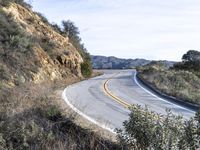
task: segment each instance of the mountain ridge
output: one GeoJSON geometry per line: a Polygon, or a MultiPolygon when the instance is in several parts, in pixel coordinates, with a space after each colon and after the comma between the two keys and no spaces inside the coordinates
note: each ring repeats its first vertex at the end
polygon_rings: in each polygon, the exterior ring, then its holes
{"type": "Polygon", "coordinates": [[[109,57],[105,56],[97,55],[92,55],[91,57],[92,61],[92,65],[94,69],[128,69],[143,65],[145,65],[151,62],[150,61],[150,60],[135,58],[137,59],[125,59],[119,58],[112,56],[107,56],[109,57]]]}
{"type": "Polygon", "coordinates": [[[153,60],[149,60],[140,58],[130,59],[132,58],[127,59],[123,58],[119,58],[114,56],[109,56],[95,55],[91,55],[92,65],[93,69],[131,69],[139,66],[143,66],[148,64],[152,62],[159,62],[163,63],[166,67],[170,67],[174,65],[177,62],[173,61],[161,60],[157,61],[153,60]]]}

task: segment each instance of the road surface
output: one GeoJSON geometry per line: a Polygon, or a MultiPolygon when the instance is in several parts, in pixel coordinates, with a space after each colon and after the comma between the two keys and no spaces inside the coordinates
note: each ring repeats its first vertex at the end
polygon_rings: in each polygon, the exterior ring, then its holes
{"type": "Polygon", "coordinates": [[[123,126],[123,122],[128,119],[128,116],[130,112],[126,107],[126,105],[134,104],[138,104],[143,107],[147,106],[151,110],[161,114],[166,114],[166,108],[171,109],[174,114],[183,115],[183,117],[187,119],[195,115],[195,112],[186,108],[177,105],[162,99],[152,94],[139,84],[135,76],[136,70],[104,70],[104,75],[100,76],[87,80],[69,86],[64,90],[63,95],[66,102],[74,109],[80,113],[88,119],[91,120],[97,124],[105,127],[109,129],[122,128],[123,126]]]}

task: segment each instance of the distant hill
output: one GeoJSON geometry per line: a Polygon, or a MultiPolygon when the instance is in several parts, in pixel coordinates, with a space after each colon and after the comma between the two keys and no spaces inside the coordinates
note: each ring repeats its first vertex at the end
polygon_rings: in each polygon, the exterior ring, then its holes
{"type": "Polygon", "coordinates": [[[151,62],[150,60],[140,59],[123,59],[111,56],[112,57],[98,56],[91,56],[92,58],[92,64],[94,69],[128,69],[138,66],[145,65],[151,62]]]}

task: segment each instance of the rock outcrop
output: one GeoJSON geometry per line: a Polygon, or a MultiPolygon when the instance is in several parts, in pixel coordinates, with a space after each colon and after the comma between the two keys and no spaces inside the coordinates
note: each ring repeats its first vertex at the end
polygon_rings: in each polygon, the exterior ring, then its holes
{"type": "Polygon", "coordinates": [[[7,43],[18,42],[23,38],[22,42],[27,40],[26,37],[29,39],[30,44],[26,46],[24,50],[19,46],[6,46],[5,37],[0,38],[0,56],[0,73],[4,74],[7,78],[1,81],[11,86],[17,84],[17,82],[21,82],[32,81],[36,83],[41,82],[45,80],[53,80],[57,79],[66,78],[69,76],[75,76],[82,77],[80,65],[83,61],[83,60],[79,53],[73,45],[69,42],[68,38],[64,37],[55,31],[49,24],[44,22],[41,17],[30,9],[15,3],[13,3],[8,7],[0,6],[2,18],[4,14],[6,16],[2,22],[2,24],[5,23],[5,29],[7,24],[14,24],[20,32],[27,36],[24,38],[20,34],[8,33],[8,39],[9,39],[7,43]]]}

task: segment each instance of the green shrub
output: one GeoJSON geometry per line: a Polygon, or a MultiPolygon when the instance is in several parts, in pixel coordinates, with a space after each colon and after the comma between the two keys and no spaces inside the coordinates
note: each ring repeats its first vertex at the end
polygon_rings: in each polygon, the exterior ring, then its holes
{"type": "Polygon", "coordinates": [[[26,52],[26,51],[31,49],[33,44],[32,37],[28,35],[21,29],[19,27],[12,19],[13,18],[6,16],[8,15],[3,12],[4,11],[0,11],[0,31],[2,38],[0,41],[1,42],[3,43],[4,48],[12,48],[20,50],[22,52],[26,52]]]}
{"type": "Polygon", "coordinates": [[[43,38],[40,42],[40,45],[44,51],[45,51],[50,55],[52,55],[53,51],[53,50],[55,47],[55,43],[51,40],[47,38],[43,38]]]}
{"type": "MultiPolygon", "coordinates": [[[[65,21],[62,21],[63,30],[62,31],[62,35],[67,36],[69,39],[69,43],[70,41],[77,50],[82,57],[84,61],[85,62],[87,63],[83,64],[83,68],[90,68],[91,59],[89,53],[88,54],[87,50],[84,45],[81,41],[81,39],[79,35],[80,33],[78,27],[75,26],[74,22],[73,22],[69,20],[65,21]]],[[[90,72],[91,72],[90,69],[87,69],[87,71],[83,71],[83,75],[89,76],[90,72]]]]}
{"type": "Polygon", "coordinates": [[[43,108],[27,109],[21,113],[13,116],[7,116],[2,119],[0,117],[0,149],[7,149],[12,150],[17,149],[21,150],[28,149],[85,149],[103,149],[101,150],[108,149],[119,149],[120,146],[115,143],[109,141],[105,139],[91,131],[83,128],[77,125],[69,118],[60,115],[60,110],[59,112],[57,106],[52,105],[50,106],[46,106],[43,108]],[[59,115],[59,119],[51,118],[59,115]]]}
{"type": "Polygon", "coordinates": [[[62,116],[61,112],[58,107],[57,107],[53,105],[54,106],[49,106],[45,113],[45,116],[49,119],[53,121],[57,121],[62,118],[62,116]]]}
{"type": "Polygon", "coordinates": [[[64,34],[60,26],[55,23],[52,23],[51,26],[54,30],[55,31],[60,34],[63,35],[64,34]]]}
{"type": "Polygon", "coordinates": [[[176,63],[172,68],[172,69],[179,70],[184,70],[189,71],[193,73],[199,77],[200,77],[200,52],[195,50],[190,50],[185,54],[184,54],[182,58],[182,62],[176,63]]]}
{"type": "Polygon", "coordinates": [[[86,77],[86,78],[91,76],[92,72],[92,67],[90,62],[88,61],[86,61],[82,63],[81,66],[81,71],[83,76],[86,77]]]}
{"type": "Polygon", "coordinates": [[[9,43],[11,47],[19,49],[23,52],[27,52],[26,51],[31,49],[32,45],[32,44],[29,37],[27,37],[23,35],[24,36],[18,35],[13,35],[15,36],[10,36],[10,40],[9,43]]]}
{"type": "Polygon", "coordinates": [[[200,147],[200,134],[198,134],[199,126],[198,124],[200,123],[197,119],[192,118],[184,122],[183,117],[173,115],[170,111],[167,111],[167,116],[162,116],[153,112],[151,112],[147,109],[143,109],[139,106],[131,107],[131,112],[129,116],[129,120],[124,122],[124,130],[118,129],[118,138],[119,142],[124,144],[128,146],[128,149],[141,150],[153,149],[157,150],[174,149],[196,149],[200,147]]]}
{"type": "Polygon", "coordinates": [[[147,81],[151,84],[157,89],[166,94],[176,97],[181,100],[190,102],[195,103],[200,105],[200,79],[195,73],[188,70],[182,69],[176,69],[172,68],[168,69],[169,68],[156,69],[155,65],[150,64],[139,68],[139,73],[142,78],[147,81]]]}
{"type": "Polygon", "coordinates": [[[49,21],[48,20],[43,14],[39,12],[35,12],[41,19],[43,22],[49,25],[50,25],[49,21]]]}

